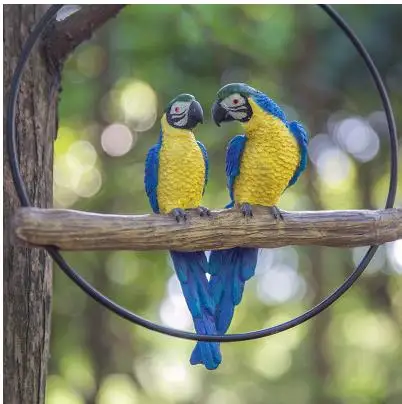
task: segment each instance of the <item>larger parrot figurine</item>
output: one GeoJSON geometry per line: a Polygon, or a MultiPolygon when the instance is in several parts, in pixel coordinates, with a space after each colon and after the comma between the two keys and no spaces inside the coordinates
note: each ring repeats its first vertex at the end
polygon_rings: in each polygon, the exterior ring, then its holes
{"type": "MultiPolygon", "coordinates": [[[[207,181],[208,173],[208,157],[207,152],[203,144],[196,140],[192,131],[198,124],[203,122],[203,109],[197,100],[191,94],[180,94],[168,104],[162,117],[159,141],[148,152],[145,165],[145,187],[151,207],[155,213],[170,214],[179,222],[186,219],[186,209],[196,209],[201,216],[210,214],[209,210],[200,205],[207,181]]],[[[216,331],[214,313],[214,304],[209,292],[207,279],[208,265],[204,252],[187,252],[169,251],[187,304],[192,316],[196,333],[214,335],[216,331]]],[[[202,342],[197,342],[190,359],[191,364],[204,364],[207,369],[214,369],[218,367],[221,361],[221,355],[218,343],[202,342]]]]}
{"type": "MultiPolygon", "coordinates": [[[[243,125],[244,133],[233,138],[228,145],[226,157],[226,167],[227,185],[231,200],[227,207],[239,206],[244,216],[252,216],[252,205],[268,206],[275,219],[283,219],[277,205],[281,195],[289,186],[294,185],[306,167],[308,135],[299,122],[288,122],[281,108],[265,94],[243,83],[233,83],[223,87],[218,91],[216,100],[212,107],[212,116],[218,127],[223,122],[238,121],[243,125]]],[[[245,283],[254,275],[257,262],[258,248],[237,248],[216,251],[212,251],[209,262],[211,277],[209,284],[215,303],[216,329],[219,334],[224,334],[227,330],[234,314],[234,309],[241,301],[245,283]]]]}

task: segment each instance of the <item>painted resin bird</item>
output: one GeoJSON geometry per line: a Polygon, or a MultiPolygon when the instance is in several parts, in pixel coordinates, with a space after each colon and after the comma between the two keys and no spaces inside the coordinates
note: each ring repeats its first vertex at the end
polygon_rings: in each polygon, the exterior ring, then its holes
{"type": "MultiPolygon", "coordinates": [[[[151,207],[155,213],[168,214],[172,215],[178,222],[186,220],[186,209],[196,209],[201,216],[210,216],[209,210],[200,205],[207,181],[208,175],[208,157],[207,152],[203,144],[197,141],[192,131],[198,124],[203,122],[203,110],[198,101],[191,94],[180,94],[168,104],[161,120],[161,129],[158,143],[151,147],[147,155],[145,166],[145,187],[151,207]]],[[[170,251],[171,258],[187,304],[192,316],[196,333],[212,335],[216,333],[214,311],[214,304],[209,292],[206,274],[208,270],[208,264],[204,251],[194,252],[186,252],[170,251]]],[[[197,342],[190,359],[191,364],[204,364],[207,369],[214,369],[218,367],[221,361],[221,355],[218,343],[202,342],[197,342]]]]}
{"type": "MultiPolygon", "coordinates": [[[[227,185],[231,200],[229,207],[238,206],[244,216],[252,217],[252,205],[260,205],[268,207],[276,220],[284,220],[277,205],[281,195],[289,186],[294,185],[306,167],[308,135],[299,122],[288,122],[281,108],[265,94],[243,83],[233,83],[222,87],[217,94],[217,98],[212,108],[212,116],[218,127],[223,122],[237,121],[241,123],[245,134],[235,136],[228,144],[226,159],[226,167],[227,185]]],[[[257,262],[258,248],[235,248],[218,251],[212,251],[209,262],[211,277],[209,285],[215,304],[216,328],[218,334],[224,334],[228,329],[234,314],[234,309],[241,301],[245,283],[254,275],[257,262]]]]}

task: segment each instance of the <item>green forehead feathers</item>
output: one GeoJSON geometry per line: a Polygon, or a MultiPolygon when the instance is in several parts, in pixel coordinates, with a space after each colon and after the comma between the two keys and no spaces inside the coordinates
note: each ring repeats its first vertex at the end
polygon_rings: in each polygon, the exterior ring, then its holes
{"type": "Polygon", "coordinates": [[[168,112],[173,104],[178,101],[186,102],[190,102],[195,100],[195,98],[193,95],[184,93],[177,96],[172,100],[169,103],[165,109],[165,112],[168,112]]]}
{"type": "Polygon", "coordinates": [[[219,90],[217,94],[217,99],[222,100],[231,95],[231,94],[238,93],[246,97],[251,95],[258,92],[257,91],[257,90],[251,87],[244,83],[232,83],[224,86],[219,90]]]}

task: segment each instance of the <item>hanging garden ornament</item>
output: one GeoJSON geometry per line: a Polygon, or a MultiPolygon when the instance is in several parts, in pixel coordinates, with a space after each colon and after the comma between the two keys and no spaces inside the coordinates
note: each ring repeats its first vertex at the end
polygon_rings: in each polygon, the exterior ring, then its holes
{"type": "MultiPolygon", "coordinates": [[[[340,286],[321,302],[314,307],[293,319],[271,327],[239,334],[214,335],[198,334],[171,328],[160,325],[143,318],[122,307],[102,294],[78,274],[64,259],[57,248],[46,246],[46,250],[70,279],[86,293],[99,303],[119,316],[131,322],[156,332],[184,339],[208,342],[229,342],[251,340],[261,338],[281,332],[297,326],[319,314],[343,295],[361,275],[377,251],[378,246],[370,246],[357,267],[340,286]]],[[[17,97],[20,89],[20,80],[25,65],[33,47],[47,26],[52,22],[63,5],[52,5],[35,27],[24,45],[12,79],[6,118],[7,147],[13,180],[22,207],[32,207],[20,171],[17,153],[17,134],[15,121],[17,97]]],[[[378,91],[386,116],[389,131],[390,143],[390,180],[385,209],[392,208],[395,200],[397,185],[397,139],[395,122],[387,91],[375,65],[363,45],[346,23],[332,7],[327,5],[318,6],[333,20],[353,44],[366,65],[378,91]]]]}

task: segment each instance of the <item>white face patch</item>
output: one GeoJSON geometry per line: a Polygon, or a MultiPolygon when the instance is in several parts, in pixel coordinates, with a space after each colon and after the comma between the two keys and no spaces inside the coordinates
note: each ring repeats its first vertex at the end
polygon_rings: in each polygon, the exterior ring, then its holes
{"type": "Polygon", "coordinates": [[[185,126],[187,124],[188,120],[188,116],[186,114],[181,120],[177,121],[175,121],[175,125],[181,127],[185,126]]]}
{"type": "Polygon", "coordinates": [[[188,112],[191,102],[185,101],[178,101],[173,104],[172,105],[170,109],[170,114],[173,120],[174,120],[174,124],[179,127],[182,127],[186,125],[188,121],[188,112]],[[178,118],[182,118],[177,121],[175,120],[178,118]]]}
{"type": "Polygon", "coordinates": [[[245,112],[237,111],[239,112],[232,111],[228,111],[229,115],[230,115],[236,120],[241,120],[247,117],[247,113],[245,112]]]}
{"type": "Polygon", "coordinates": [[[243,119],[247,117],[247,112],[246,101],[244,97],[238,93],[234,93],[227,97],[221,102],[221,106],[228,111],[228,114],[232,116],[235,120],[239,120],[243,119]]]}
{"type": "Polygon", "coordinates": [[[222,107],[226,108],[225,109],[229,110],[244,109],[242,108],[246,103],[246,101],[243,96],[237,93],[234,93],[224,99],[221,103],[222,107]]]}

